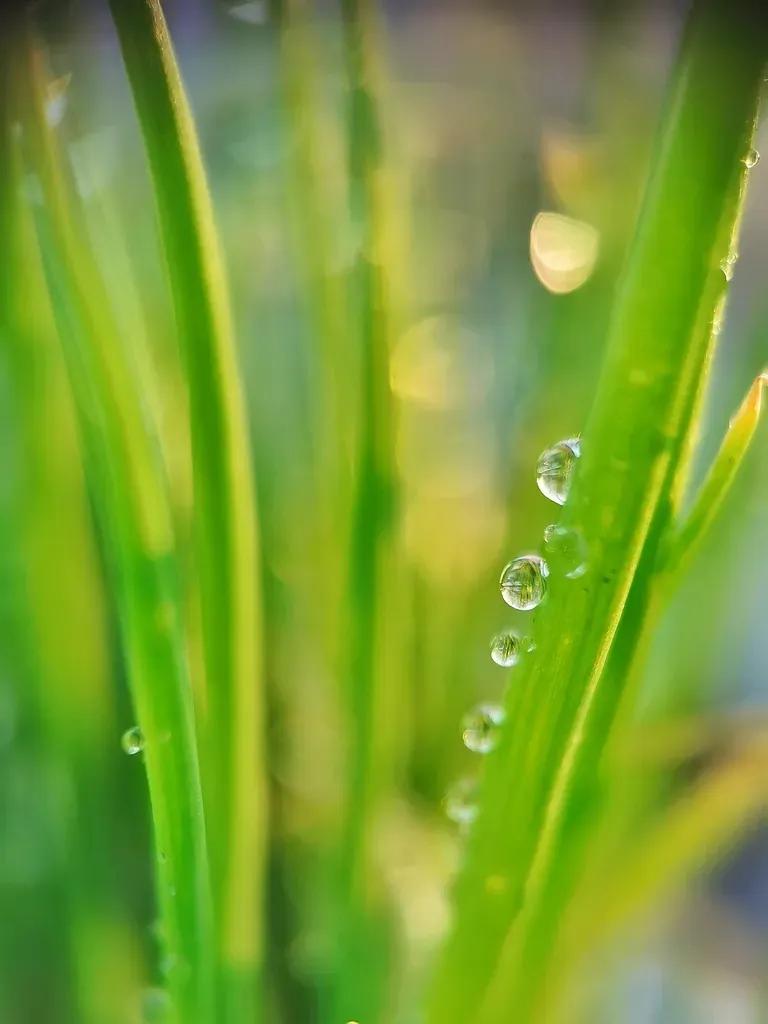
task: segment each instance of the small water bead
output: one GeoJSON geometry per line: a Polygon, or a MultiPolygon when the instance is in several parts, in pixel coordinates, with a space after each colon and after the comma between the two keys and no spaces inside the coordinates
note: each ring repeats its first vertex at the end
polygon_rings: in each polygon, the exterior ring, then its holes
{"type": "Polygon", "coordinates": [[[545,560],[536,555],[524,555],[513,560],[505,566],[500,579],[500,588],[502,597],[509,606],[522,611],[532,610],[540,604],[546,594],[549,568],[545,560]]]}
{"type": "Polygon", "coordinates": [[[171,1002],[168,992],[164,989],[157,987],[146,988],[142,996],[142,1024],[163,1024],[168,1021],[171,1009],[171,1002]]]}
{"type": "Polygon", "coordinates": [[[560,505],[565,504],[569,493],[577,460],[581,454],[580,438],[570,438],[561,441],[544,451],[539,457],[537,465],[537,485],[544,496],[560,505]]]}
{"type": "Polygon", "coordinates": [[[736,263],[738,259],[738,253],[733,252],[729,254],[721,260],[719,266],[727,282],[731,281],[734,275],[736,263]]]}
{"type": "Polygon", "coordinates": [[[525,638],[521,638],[518,634],[511,630],[504,630],[492,638],[490,649],[490,653],[492,661],[501,667],[506,668],[514,666],[518,661],[522,652],[526,650],[525,643],[525,638]]]}
{"type": "Polygon", "coordinates": [[[247,24],[259,26],[266,24],[268,20],[269,14],[268,6],[265,0],[248,0],[248,2],[236,3],[229,8],[229,16],[236,20],[247,24]]]}
{"type": "Polygon", "coordinates": [[[159,964],[160,972],[164,978],[168,980],[169,984],[172,978],[177,982],[189,978],[190,974],[190,968],[188,962],[184,959],[171,952],[166,952],[160,957],[159,964]]]}
{"type": "Polygon", "coordinates": [[[756,149],[752,148],[747,152],[742,161],[747,169],[751,169],[757,165],[760,159],[760,154],[756,149]]]}
{"type": "Polygon", "coordinates": [[[474,778],[463,778],[451,786],[444,799],[444,806],[447,817],[456,824],[466,827],[474,822],[478,813],[477,799],[478,785],[474,778]]]}
{"type": "Polygon", "coordinates": [[[467,749],[474,753],[485,754],[490,752],[496,747],[499,737],[499,731],[505,719],[504,709],[499,705],[491,703],[481,703],[466,714],[462,723],[462,739],[467,749]]]}
{"type": "Polygon", "coordinates": [[[566,578],[571,579],[577,579],[584,575],[587,570],[588,549],[582,534],[577,530],[568,528],[555,524],[551,524],[544,530],[544,538],[545,550],[553,563],[558,562],[563,567],[566,578]]]}
{"type": "Polygon", "coordinates": [[[726,300],[726,295],[723,293],[718,301],[713,314],[713,318],[711,327],[713,336],[719,336],[722,332],[724,320],[726,300]]]}
{"type": "Polygon", "coordinates": [[[505,875],[494,874],[486,877],[485,882],[485,891],[490,895],[501,895],[507,891],[509,883],[508,879],[505,875]]]}
{"type": "Polygon", "coordinates": [[[121,739],[121,744],[125,753],[132,755],[139,753],[144,749],[145,743],[144,735],[138,726],[134,726],[125,731],[121,739]]]}

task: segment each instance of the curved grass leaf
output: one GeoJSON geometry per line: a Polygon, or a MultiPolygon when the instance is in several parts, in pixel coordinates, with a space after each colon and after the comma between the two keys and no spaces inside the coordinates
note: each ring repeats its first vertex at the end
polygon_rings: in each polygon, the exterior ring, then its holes
{"type": "Polygon", "coordinates": [[[720,448],[696,496],[692,507],[682,523],[668,541],[662,556],[661,569],[670,577],[678,576],[685,566],[716,517],[730,489],[753,440],[761,416],[764,390],[768,382],[768,373],[764,372],[757,376],[739,408],[732,418],[720,448]]]}
{"type": "Polygon", "coordinates": [[[258,976],[262,957],[262,885],[266,837],[266,786],[262,756],[262,699],[260,677],[260,607],[258,549],[254,491],[246,412],[230,319],[226,283],[198,141],[161,7],[157,0],[113,0],[110,4],[143,135],[152,176],[188,381],[194,482],[197,568],[199,572],[208,709],[204,732],[204,777],[218,932],[222,989],[221,1020],[238,1019],[256,1013],[258,976]]]}
{"type": "Polygon", "coordinates": [[[360,238],[360,249],[349,279],[354,337],[361,356],[359,408],[361,416],[352,503],[342,670],[349,742],[344,815],[341,840],[336,957],[329,1020],[376,1014],[378,981],[383,966],[380,953],[373,953],[375,924],[368,883],[369,855],[367,844],[377,783],[375,759],[377,682],[384,612],[385,569],[393,501],[392,408],[389,369],[391,322],[391,297],[386,269],[381,118],[375,88],[373,11],[369,0],[344,0],[341,7],[348,92],[349,202],[353,233],[360,238]],[[359,949],[369,949],[378,969],[361,976],[355,960],[359,949]]]}
{"type": "Polygon", "coordinates": [[[33,167],[40,179],[46,206],[35,207],[38,236],[54,314],[62,342],[96,509],[103,529],[117,593],[117,606],[137,718],[145,740],[144,754],[155,834],[156,875],[168,984],[179,1021],[211,1024],[213,989],[213,925],[208,864],[192,701],[183,638],[171,523],[165,483],[153,429],[141,400],[140,384],[83,230],[83,220],[66,166],[44,114],[44,82],[40,57],[31,44],[21,47],[25,63],[20,83],[26,100],[25,140],[33,167]]]}

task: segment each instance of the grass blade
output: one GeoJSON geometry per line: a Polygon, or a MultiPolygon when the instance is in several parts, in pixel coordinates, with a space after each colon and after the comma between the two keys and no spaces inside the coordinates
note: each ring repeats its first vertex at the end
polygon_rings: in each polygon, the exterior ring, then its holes
{"type": "Polygon", "coordinates": [[[47,204],[36,209],[38,233],[53,307],[63,346],[96,504],[113,558],[120,622],[138,720],[146,741],[144,753],[155,833],[157,889],[168,969],[168,984],[179,1021],[212,1022],[212,971],[213,927],[206,842],[191,693],[182,633],[170,516],[163,474],[152,429],[141,402],[139,385],[90,250],[83,241],[82,222],[56,140],[44,119],[44,85],[40,57],[31,44],[21,47],[26,63],[21,84],[30,110],[25,120],[30,152],[47,204]]]}
{"type": "Polygon", "coordinates": [[[594,774],[620,694],[621,679],[608,689],[605,668],[643,552],[654,538],[653,521],[667,500],[671,455],[684,427],[686,398],[707,368],[708,336],[696,329],[708,283],[725,253],[718,251],[723,218],[739,188],[740,159],[750,139],[766,52],[766,19],[750,0],[735,7],[703,0],[694,9],[658,147],[633,248],[614,313],[606,365],[584,438],[584,457],[562,522],[582,532],[590,551],[589,572],[578,585],[555,581],[536,627],[538,649],[527,670],[516,681],[508,726],[488,764],[479,817],[457,893],[457,921],[439,963],[427,1019],[439,1023],[508,1020],[510,1012],[524,1019],[557,914],[557,899],[565,899],[578,859],[576,822],[594,790],[594,774]],[[503,887],[485,885],[488,878],[503,878],[503,887]]]}
{"type": "Polygon", "coordinates": [[[222,1021],[254,1014],[262,950],[262,890],[266,825],[266,784],[262,759],[262,702],[260,680],[260,607],[257,526],[246,411],[238,373],[225,278],[198,141],[161,7],[157,0],[113,0],[110,4],[142,131],[151,170],[189,388],[195,502],[196,556],[200,582],[208,709],[205,731],[204,773],[223,989],[222,1021]]]}
{"type": "Polygon", "coordinates": [[[356,339],[361,356],[360,403],[361,417],[352,501],[343,677],[346,701],[349,749],[340,866],[338,943],[331,1020],[376,1014],[375,971],[362,979],[355,963],[356,952],[370,934],[371,907],[365,878],[369,869],[367,843],[377,783],[375,706],[383,609],[384,573],[393,502],[392,408],[389,372],[391,297],[386,271],[381,120],[375,91],[373,6],[368,0],[344,0],[341,6],[349,102],[349,202],[353,228],[361,239],[359,255],[350,277],[356,339]]]}
{"type": "Polygon", "coordinates": [[[681,524],[668,540],[660,568],[669,576],[678,576],[689,560],[716,517],[734,481],[740,467],[750,447],[762,413],[763,393],[768,381],[768,372],[758,375],[731,421],[720,448],[696,496],[692,507],[681,524]]]}

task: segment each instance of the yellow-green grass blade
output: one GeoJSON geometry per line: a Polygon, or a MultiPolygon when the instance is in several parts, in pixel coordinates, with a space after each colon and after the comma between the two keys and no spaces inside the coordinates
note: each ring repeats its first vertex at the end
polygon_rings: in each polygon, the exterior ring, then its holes
{"type": "MultiPolygon", "coordinates": [[[[123,1008],[135,996],[140,984],[140,959],[125,911],[111,889],[115,825],[120,812],[110,797],[108,764],[116,758],[117,734],[107,681],[107,659],[100,580],[71,407],[32,229],[23,204],[14,85],[16,33],[6,20],[0,40],[0,236],[4,241],[0,274],[0,338],[4,381],[12,390],[9,412],[13,428],[5,442],[25,466],[18,485],[10,494],[12,519],[2,533],[2,558],[12,575],[13,643],[4,634],[5,663],[17,653],[20,657],[13,673],[17,717],[32,725],[37,744],[35,762],[29,761],[29,740],[9,744],[3,771],[7,780],[19,764],[31,790],[46,808],[49,834],[46,851],[29,850],[45,864],[54,849],[62,854],[53,858],[55,895],[46,877],[36,885],[46,909],[34,933],[40,959],[53,959],[64,946],[63,960],[72,973],[71,1014],[86,1024],[117,1024],[123,1008]],[[72,781],[72,807],[68,815],[52,798],[59,780],[72,781]],[[96,838],[86,825],[91,819],[100,823],[96,838]]],[[[10,940],[16,927],[11,914],[4,929],[10,940]]],[[[36,913],[25,899],[23,917],[36,913]]],[[[4,949],[6,969],[11,970],[11,958],[4,949]]]]}
{"type": "Polygon", "coordinates": [[[614,312],[605,367],[583,440],[584,454],[562,523],[582,532],[589,551],[589,572],[577,582],[554,578],[536,626],[537,651],[510,691],[509,720],[496,752],[488,758],[479,814],[456,895],[456,920],[438,965],[427,1012],[429,1022],[526,1020],[559,911],[558,901],[566,900],[580,859],[578,820],[594,799],[597,769],[623,683],[604,671],[645,549],[659,540],[652,525],[669,498],[669,468],[685,427],[687,399],[707,367],[708,333],[697,330],[708,285],[722,257],[723,218],[740,186],[741,159],[749,144],[767,48],[766,17],[757,5],[745,0],[738,6],[702,0],[694,8],[659,139],[638,228],[614,312]]]}
{"type": "Polygon", "coordinates": [[[257,523],[246,410],[231,323],[226,281],[197,136],[161,6],[157,0],[113,0],[110,4],[144,139],[151,172],[188,383],[195,501],[196,566],[199,573],[208,714],[204,731],[204,774],[222,986],[222,1021],[255,1014],[262,954],[262,902],[267,798],[262,738],[261,625],[257,523]]]}
{"type": "Polygon", "coordinates": [[[19,90],[25,99],[24,140],[32,166],[41,183],[46,206],[35,207],[38,235],[54,314],[60,334],[96,508],[104,536],[105,552],[116,590],[116,605],[137,719],[144,737],[144,754],[154,829],[157,890],[169,988],[177,1021],[211,1024],[213,1020],[213,924],[205,831],[192,702],[180,616],[173,538],[164,478],[152,427],[142,407],[140,385],[82,228],[77,199],[55,137],[44,116],[44,78],[40,56],[27,37],[19,48],[24,63],[19,90]]]}
{"type": "Polygon", "coordinates": [[[664,547],[660,568],[671,579],[679,576],[714,521],[733,484],[742,463],[750,448],[761,417],[764,390],[768,382],[768,373],[764,372],[757,376],[739,408],[732,418],[725,436],[709,470],[694,499],[693,505],[681,524],[674,531],[664,547]]]}
{"type": "MultiPolygon", "coordinates": [[[[573,983],[607,944],[651,918],[657,909],[685,896],[686,887],[717,866],[751,828],[765,818],[768,803],[766,730],[744,726],[725,738],[730,743],[726,752],[721,745],[713,765],[641,824],[623,822],[623,832],[610,831],[594,840],[573,901],[564,911],[555,939],[545,986],[538,993],[531,1013],[535,1020],[567,1019],[574,994],[573,983]]],[[[703,740],[701,724],[689,723],[682,738],[684,749],[703,740]]],[[[633,774],[660,768],[643,760],[641,767],[628,768],[627,779],[630,786],[633,774]]],[[[615,785],[614,800],[626,801],[628,787],[615,785]]]]}
{"type": "MultiPolygon", "coordinates": [[[[118,1024],[127,1003],[136,998],[142,977],[138,943],[129,923],[129,913],[112,888],[120,810],[111,797],[110,768],[118,757],[119,732],[110,695],[102,589],[67,383],[28,219],[17,209],[15,217],[2,216],[4,247],[3,275],[14,282],[12,308],[0,316],[3,350],[17,414],[12,443],[24,461],[23,483],[15,493],[16,517],[13,530],[3,540],[18,553],[20,577],[16,582],[17,604],[24,626],[17,631],[28,652],[29,669],[19,681],[19,700],[39,727],[42,762],[56,765],[57,777],[72,780],[72,813],[51,812],[60,829],[64,861],[61,869],[65,922],[59,930],[71,945],[71,966],[78,1018],[85,1024],[118,1024]]],[[[19,177],[7,163],[0,155],[0,189],[10,188],[12,200],[20,200],[19,177]]],[[[56,929],[55,915],[49,915],[51,929],[56,929]]]]}
{"type": "Polygon", "coordinates": [[[344,0],[341,7],[348,94],[348,140],[349,212],[354,236],[360,238],[359,252],[349,278],[353,339],[360,354],[359,423],[355,458],[342,668],[347,730],[346,788],[341,841],[336,944],[329,1019],[374,1018],[380,1011],[382,975],[387,968],[377,947],[378,913],[370,881],[370,840],[372,816],[381,779],[378,755],[376,714],[383,626],[394,496],[392,441],[392,407],[389,372],[392,313],[391,282],[387,274],[385,176],[375,54],[376,28],[373,5],[369,0],[344,0]],[[375,968],[361,975],[355,961],[360,949],[367,949],[375,968]]]}

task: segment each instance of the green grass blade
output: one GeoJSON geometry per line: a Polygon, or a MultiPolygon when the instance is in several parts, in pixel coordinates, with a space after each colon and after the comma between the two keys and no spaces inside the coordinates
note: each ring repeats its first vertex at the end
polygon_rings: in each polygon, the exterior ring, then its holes
{"type": "Polygon", "coordinates": [[[740,407],[732,418],[720,448],[684,520],[668,541],[662,558],[661,569],[670,578],[679,576],[714,521],[735,479],[739,469],[750,447],[761,417],[764,390],[768,382],[768,373],[761,373],[754,381],[740,407]]]}
{"type": "Polygon", "coordinates": [[[373,912],[367,875],[370,869],[368,840],[378,781],[375,710],[376,704],[386,557],[393,507],[392,407],[389,378],[389,357],[392,309],[390,283],[386,273],[381,116],[375,91],[374,44],[374,10],[369,0],[345,0],[341,8],[349,102],[348,121],[349,201],[353,230],[360,239],[360,251],[350,276],[354,334],[361,359],[359,407],[361,415],[355,469],[355,492],[352,499],[343,673],[347,718],[348,762],[340,866],[338,941],[330,1020],[376,1015],[378,975],[383,964],[362,978],[355,962],[358,949],[371,948],[373,912]]]}
{"type": "Polygon", "coordinates": [[[155,0],[113,0],[110,4],[144,138],[151,171],[188,380],[194,481],[197,567],[199,571],[209,716],[204,733],[204,775],[219,936],[220,963],[225,990],[222,1020],[254,1013],[262,949],[262,884],[266,826],[266,785],[262,752],[262,698],[260,678],[260,607],[257,526],[246,411],[238,370],[225,277],[196,133],[160,4],[155,0]]]}
{"type": "Polygon", "coordinates": [[[141,402],[139,384],[82,229],[82,221],[55,137],[45,121],[43,80],[39,56],[30,44],[23,48],[25,63],[21,84],[30,110],[25,119],[25,138],[47,205],[36,208],[36,220],[53,309],[61,337],[96,504],[108,544],[117,594],[117,605],[137,718],[145,738],[144,753],[155,833],[157,890],[168,971],[167,981],[179,1021],[211,1024],[213,988],[212,968],[213,928],[205,831],[191,696],[182,632],[169,508],[153,431],[141,402]]]}
{"type": "Polygon", "coordinates": [[[605,667],[656,515],[668,499],[671,455],[684,428],[686,400],[707,366],[708,336],[697,328],[708,282],[725,253],[719,250],[723,217],[739,187],[740,161],[750,137],[766,54],[766,19],[749,0],[735,6],[703,0],[694,9],[662,130],[633,248],[614,312],[605,369],[584,436],[584,457],[562,523],[582,532],[589,550],[589,572],[578,583],[554,579],[536,627],[537,652],[512,689],[509,723],[487,767],[479,816],[457,891],[456,921],[439,963],[429,1005],[430,1022],[504,1021],[512,1014],[523,1021],[556,918],[558,897],[564,899],[578,859],[576,816],[594,792],[595,773],[620,693],[621,679],[608,688],[605,667]]]}

